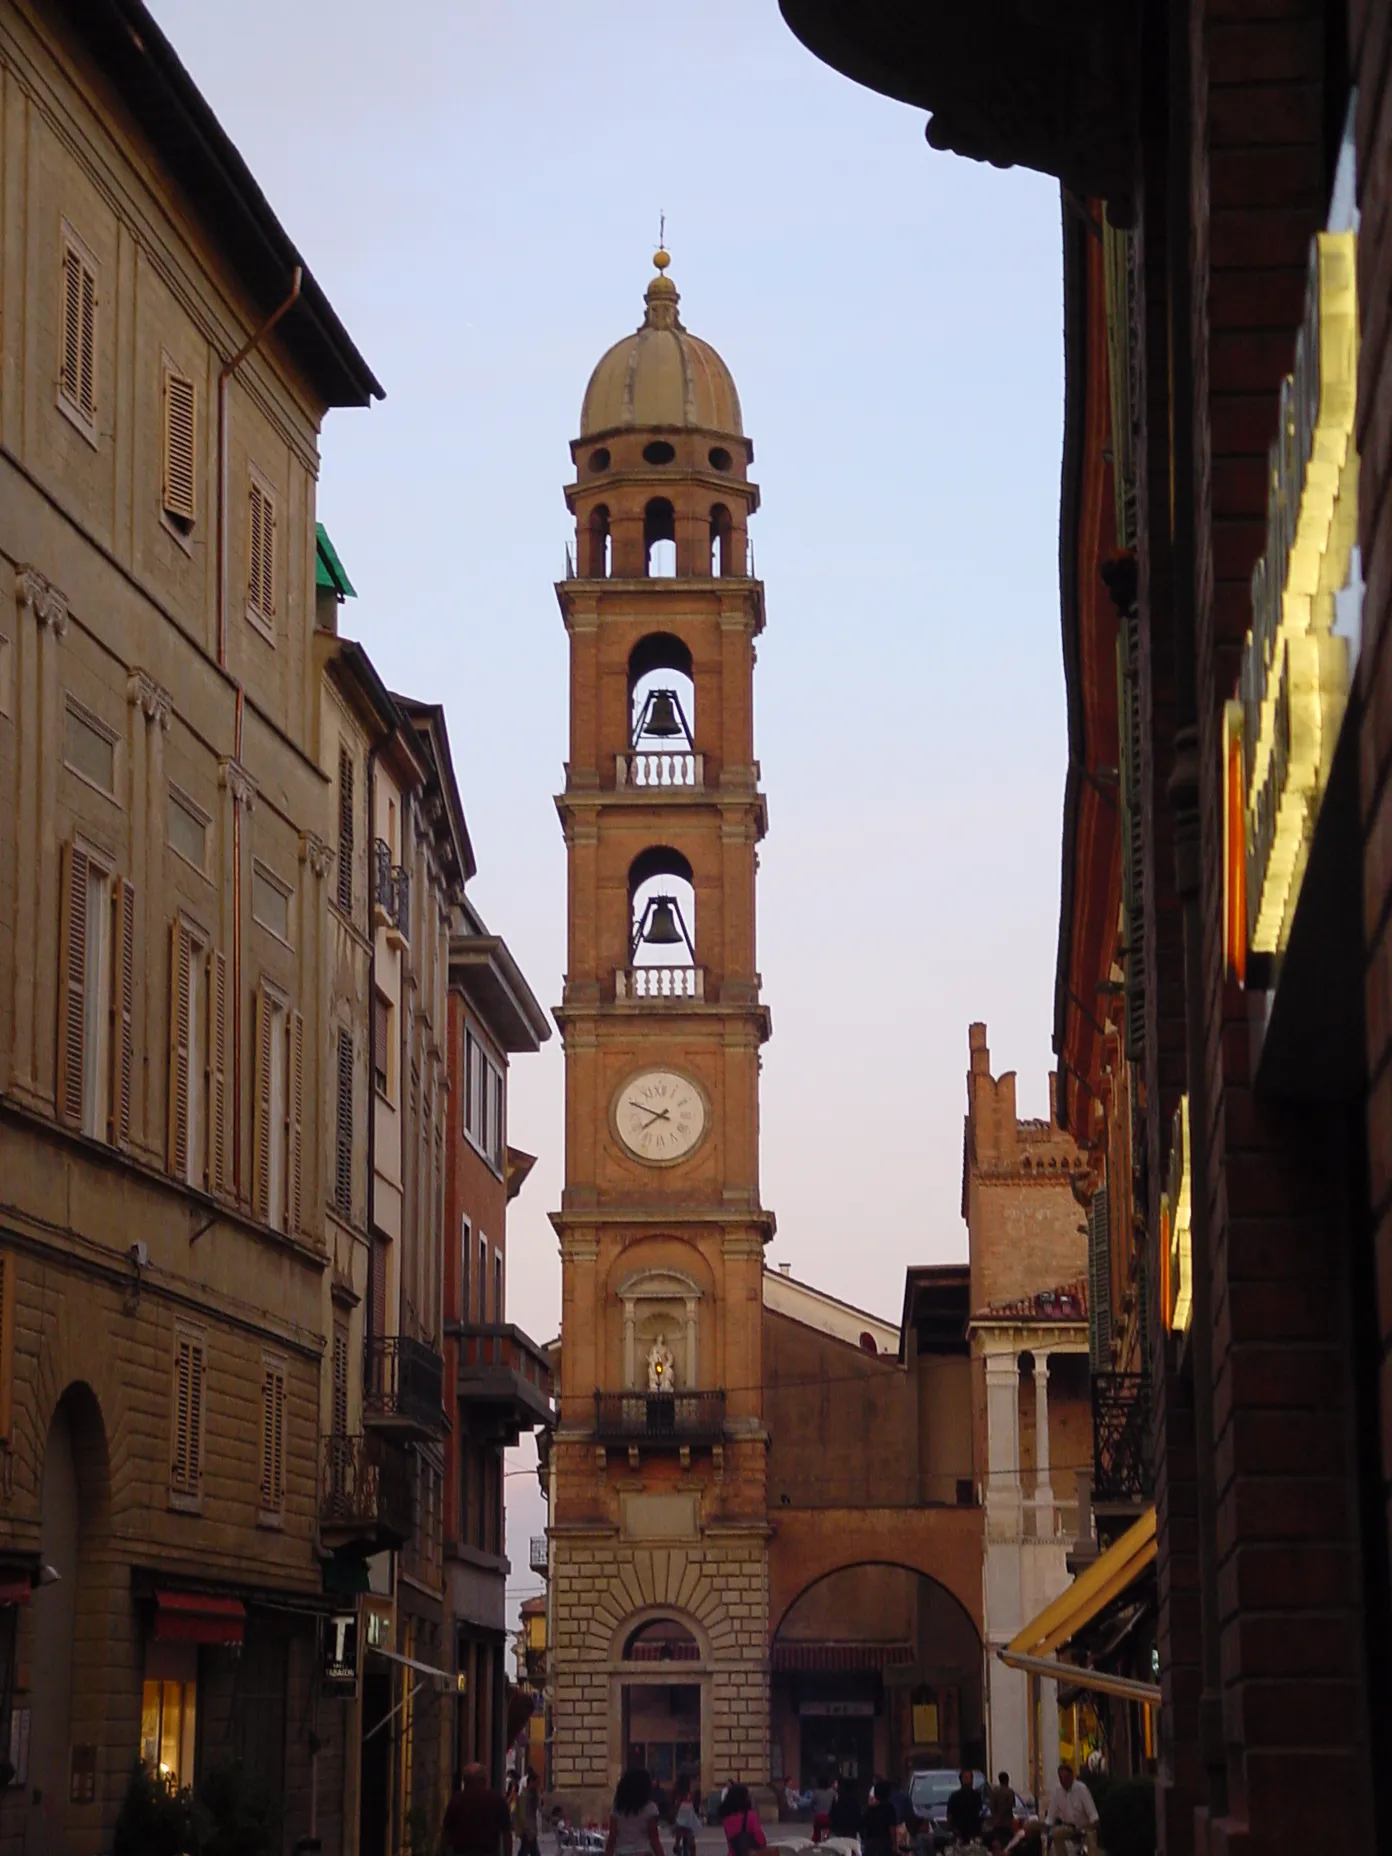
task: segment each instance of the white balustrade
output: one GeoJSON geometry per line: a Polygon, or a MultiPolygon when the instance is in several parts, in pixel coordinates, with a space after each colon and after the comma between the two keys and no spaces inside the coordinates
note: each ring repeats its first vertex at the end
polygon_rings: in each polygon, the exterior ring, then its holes
{"type": "Polygon", "coordinates": [[[620,788],[702,790],[704,782],[703,755],[686,750],[676,751],[633,751],[616,756],[616,785],[620,788]]]}
{"type": "Polygon", "coordinates": [[[615,995],[617,1000],[670,1001],[704,1001],[704,969],[696,966],[678,966],[652,965],[615,970],[615,995]]]}

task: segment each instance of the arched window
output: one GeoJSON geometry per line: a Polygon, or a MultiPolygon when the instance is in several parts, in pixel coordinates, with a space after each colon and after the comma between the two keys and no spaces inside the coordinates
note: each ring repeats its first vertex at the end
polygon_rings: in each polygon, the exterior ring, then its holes
{"type": "Polygon", "coordinates": [[[612,564],[612,544],[609,508],[601,503],[591,511],[588,526],[588,544],[583,577],[592,578],[610,577],[612,564]]]}
{"type": "Polygon", "coordinates": [[[719,577],[735,575],[733,522],[729,509],[722,503],[712,507],[710,514],[710,547],[712,575],[719,577]]]}
{"type": "Polygon", "coordinates": [[[695,1662],[700,1660],[700,1647],[692,1633],[674,1619],[656,1619],[641,1625],[631,1633],[625,1644],[623,1655],[625,1661],[642,1662],[695,1662]]]}
{"type": "Polygon", "coordinates": [[[676,573],[675,515],[672,503],[667,498],[654,498],[645,506],[644,518],[645,573],[650,577],[673,577],[676,573]]]}

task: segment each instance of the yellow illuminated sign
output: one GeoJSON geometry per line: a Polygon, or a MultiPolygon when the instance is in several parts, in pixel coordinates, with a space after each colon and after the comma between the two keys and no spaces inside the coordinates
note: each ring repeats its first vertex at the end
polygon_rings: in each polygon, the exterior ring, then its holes
{"type": "Polygon", "coordinates": [[[1192,1319],[1191,1184],[1187,1094],[1181,1097],[1174,1119],[1167,1186],[1162,1198],[1162,1253],[1166,1268],[1166,1314],[1168,1328],[1187,1332],[1192,1319]]]}
{"type": "Polygon", "coordinates": [[[1348,643],[1333,633],[1335,594],[1345,585],[1356,528],[1358,463],[1354,434],[1358,333],[1355,233],[1319,233],[1313,243],[1304,323],[1298,339],[1294,372],[1282,384],[1278,436],[1271,449],[1266,550],[1253,572],[1253,622],[1244,644],[1241,679],[1247,939],[1253,953],[1280,954],[1286,945],[1319,805],[1348,695],[1348,643]]]}

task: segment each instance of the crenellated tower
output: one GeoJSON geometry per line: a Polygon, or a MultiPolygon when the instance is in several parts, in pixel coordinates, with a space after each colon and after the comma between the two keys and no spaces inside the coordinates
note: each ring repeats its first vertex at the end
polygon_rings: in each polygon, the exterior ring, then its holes
{"type": "Polygon", "coordinates": [[[759,1198],[759,1049],[771,1032],[755,958],[756,849],[767,822],[753,742],[753,673],[764,595],[748,564],[748,519],[759,504],[735,384],[718,354],[684,329],[662,250],[639,328],[603,355],[586,389],[567,500],[576,522],[574,570],[556,589],[570,644],[570,746],[559,810],[568,850],[568,955],[560,1022],[566,1054],[566,1166],[558,1228],[563,1262],[561,1421],[554,1441],[552,1514],[554,1787],[588,1808],[603,1801],[636,1748],[655,1769],[699,1771],[701,1782],[768,1783],[766,1442],[761,1397],[763,1251],[773,1225],[759,1198]]]}

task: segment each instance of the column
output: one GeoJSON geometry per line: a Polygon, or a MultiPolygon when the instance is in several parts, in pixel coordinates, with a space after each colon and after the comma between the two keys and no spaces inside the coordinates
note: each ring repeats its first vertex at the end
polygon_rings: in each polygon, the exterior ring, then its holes
{"type": "Polygon", "coordinates": [[[685,1329],[686,1347],[685,1384],[688,1389],[695,1389],[699,1382],[698,1335],[697,1324],[697,1299],[689,1296],[685,1303],[685,1329]]]}
{"type": "Polygon", "coordinates": [[[623,1368],[625,1389],[632,1389],[638,1386],[635,1333],[635,1305],[632,1297],[625,1297],[623,1304],[623,1368]]]}
{"type": "Polygon", "coordinates": [[[1034,1375],[1036,1432],[1036,1534],[1051,1537],[1055,1534],[1055,1509],[1051,1482],[1048,1419],[1048,1354],[1036,1351],[1034,1375]]]}
{"type": "Polygon", "coordinates": [[[1013,1350],[985,1355],[987,1421],[986,1509],[989,1532],[1019,1534],[1021,1525],[1020,1445],[1019,1432],[1019,1370],[1017,1356],[1013,1350]]]}

